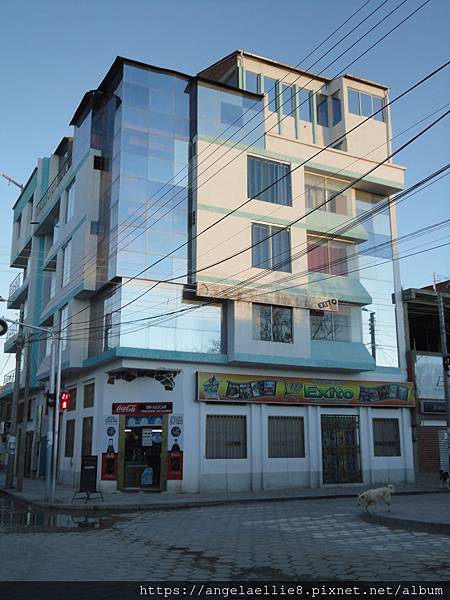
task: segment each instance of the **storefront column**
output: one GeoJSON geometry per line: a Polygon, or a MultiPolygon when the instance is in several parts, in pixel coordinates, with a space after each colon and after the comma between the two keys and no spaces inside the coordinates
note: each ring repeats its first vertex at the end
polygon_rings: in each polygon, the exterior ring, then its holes
{"type": "Polygon", "coordinates": [[[322,455],[321,446],[322,442],[320,412],[320,407],[316,406],[307,406],[307,443],[309,462],[310,488],[317,488],[321,487],[322,483],[321,475],[322,471],[321,465],[322,455]]]}
{"type": "Polygon", "coordinates": [[[263,464],[263,454],[264,450],[263,445],[263,438],[262,434],[263,430],[263,406],[252,404],[250,406],[250,441],[249,445],[251,464],[251,487],[252,491],[261,491],[263,488],[262,476],[263,464]]]}
{"type": "Polygon", "coordinates": [[[405,479],[406,483],[415,483],[415,478],[414,461],[412,440],[411,417],[411,409],[405,408],[401,408],[401,451],[404,459],[405,479]]]}

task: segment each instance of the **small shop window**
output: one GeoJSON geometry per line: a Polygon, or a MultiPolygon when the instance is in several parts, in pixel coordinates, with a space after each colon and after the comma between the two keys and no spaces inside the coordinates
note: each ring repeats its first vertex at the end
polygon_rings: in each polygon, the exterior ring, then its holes
{"type": "Polygon", "coordinates": [[[76,409],[77,395],[77,388],[75,387],[76,388],[71,388],[67,391],[70,393],[70,399],[68,409],[68,411],[75,411],[76,409]]]}
{"type": "Polygon", "coordinates": [[[206,420],[206,459],[241,459],[247,457],[247,440],[246,417],[237,415],[207,415],[206,420]]]}
{"type": "Polygon", "coordinates": [[[401,456],[399,426],[399,419],[378,418],[373,420],[373,432],[374,456],[401,456]]]}
{"type": "Polygon", "coordinates": [[[268,416],[268,458],[301,458],[305,457],[304,433],[304,421],[303,417],[282,417],[268,416]]]}
{"type": "Polygon", "coordinates": [[[75,419],[71,419],[66,421],[65,445],[65,457],[70,457],[71,459],[74,455],[74,450],[75,428],[75,419]]]}
{"type": "Polygon", "coordinates": [[[92,441],[93,421],[93,417],[83,417],[82,434],[82,447],[81,452],[82,456],[90,456],[92,453],[92,441]]]}
{"type": "Polygon", "coordinates": [[[95,384],[91,383],[84,386],[84,408],[89,408],[94,406],[94,402],[95,384]]]}

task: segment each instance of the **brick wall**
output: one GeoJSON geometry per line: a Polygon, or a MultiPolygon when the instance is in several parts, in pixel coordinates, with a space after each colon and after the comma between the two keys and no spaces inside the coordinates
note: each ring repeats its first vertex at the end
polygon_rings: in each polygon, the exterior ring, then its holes
{"type": "Polygon", "coordinates": [[[417,427],[417,434],[418,456],[418,469],[420,473],[438,473],[440,468],[438,436],[439,427],[417,427]]]}

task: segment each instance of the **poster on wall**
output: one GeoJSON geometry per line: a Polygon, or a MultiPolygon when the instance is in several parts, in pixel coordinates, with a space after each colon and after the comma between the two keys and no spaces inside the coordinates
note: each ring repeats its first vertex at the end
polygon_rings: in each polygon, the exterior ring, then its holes
{"type": "Polygon", "coordinates": [[[415,374],[417,397],[421,398],[439,400],[444,400],[444,388],[443,365],[441,356],[417,355],[415,363],[415,374]]]}
{"type": "Polygon", "coordinates": [[[172,415],[169,417],[168,432],[168,463],[167,478],[170,480],[181,480],[183,477],[183,448],[184,430],[183,415],[172,415]]]}
{"type": "Polygon", "coordinates": [[[102,461],[101,480],[117,480],[117,470],[118,456],[117,452],[118,448],[119,430],[119,415],[110,415],[104,417],[104,422],[102,442],[102,461]]]}
{"type": "Polygon", "coordinates": [[[402,383],[378,382],[361,382],[341,380],[300,379],[298,378],[198,372],[198,400],[210,402],[263,403],[332,405],[364,406],[409,407],[414,406],[414,395],[413,384],[409,382],[402,383]]]}

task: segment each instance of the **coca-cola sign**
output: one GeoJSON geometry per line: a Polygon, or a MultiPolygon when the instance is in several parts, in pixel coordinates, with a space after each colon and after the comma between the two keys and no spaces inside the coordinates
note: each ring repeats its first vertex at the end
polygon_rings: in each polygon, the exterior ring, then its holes
{"type": "Polygon", "coordinates": [[[134,415],[163,414],[170,414],[173,410],[173,402],[147,403],[131,403],[113,403],[112,408],[112,414],[134,415]]]}

